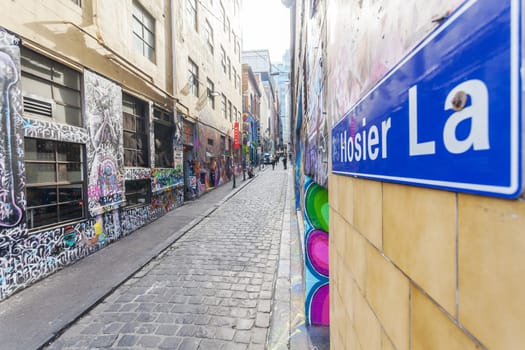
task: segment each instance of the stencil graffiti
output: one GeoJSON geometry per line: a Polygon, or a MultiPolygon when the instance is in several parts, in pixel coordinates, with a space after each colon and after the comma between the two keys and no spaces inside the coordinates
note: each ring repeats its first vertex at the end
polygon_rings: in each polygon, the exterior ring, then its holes
{"type": "MultiPolygon", "coordinates": [[[[69,264],[93,252],[96,248],[89,243],[93,234],[93,221],[88,221],[53,229],[28,236],[19,234],[0,236],[0,299],[3,299],[17,291],[30,285],[69,264]]],[[[19,227],[18,233],[24,232],[26,229],[24,224],[19,227]]]]}
{"type": "Polygon", "coordinates": [[[134,231],[148,223],[148,209],[147,205],[142,207],[138,207],[129,209],[122,210],[120,217],[121,224],[124,235],[134,231]]]}
{"type": "Polygon", "coordinates": [[[155,168],[151,169],[152,189],[153,192],[157,192],[174,186],[183,184],[183,173],[182,166],[178,166],[175,168],[155,168]]]}
{"type": "Polygon", "coordinates": [[[20,56],[19,49],[16,45],[17,39],[0,29],[0,157],[0,227],[8,228],[17,226],[22,221],[25,204],[24,191],[25,177],[24,166],[20,160],[23,159],[23,139],[21,135],[22,116],[22,109],[20,87],[20,56]]]}
{"type": "Polygon", "coordinates": [[[125,168],[125,180],[133,180],[150,179],[151,177],[151,170],[148,168],[125,168]]]}
{"type": "Polygon", "coordinates": [[[122,117],[122,102],[121,89],[116,84],[89,71],[85,71],[84,82],[86,113],[86,123],[89,135],[89,141],[87,145],[87,156],[89,173],[88,192],[88,205],[90,213],[94,216],[118,208],[123,200],[124,189],[123,162],[122,117]]]}
{"type": "Polygon", "coordinates": [[[67,142],[84,144],[88,142],[88,134],[85,129],[70,125],[62,124],[30,119],[31,118],[24,118],[24,136],[38,138],[67,142]]]}
{"type": "Polygon", "coordinates": [[[305,251],[306,281],[305,285],[306,295],[306,301],[305,310],[307,319],[310,324],[323,325],[329,325],[329,286],[328,279],[329,273],[328,228],[328,191],[324,188],[313,182],[311,178],[306,177],[304,188],[305,192],[304,201],[305,237],[305,251]]]}

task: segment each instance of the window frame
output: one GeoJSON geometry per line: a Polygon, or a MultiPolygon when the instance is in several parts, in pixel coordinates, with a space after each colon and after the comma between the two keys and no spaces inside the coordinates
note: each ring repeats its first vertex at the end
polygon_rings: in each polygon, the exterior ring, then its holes
{"type": "Polygon", "coordinates": [[[215,96],[212,95],[212,94],[215,90],[215,86],[213,82],[208,77],[207,82],[207,93],[208,103],[210,104],[211,108],[215,110],[215,96]]]}
{"type": "Polygon", "coordinates": [[[227,119],[227,99],[225,95],[223,93],[222,95],[221,107],[221,111],[224,117],[224,119],[227,119]]]}
{"type": "Polygon", "coordinates": [[[138,43],[142,44],[140,50],[142,55],[154,63],[156,62],[156,32],[155,28],[156,24],[155,18],[140,4],[136,1],[133,1],[132,22],[132,36],[135,48],[139,51],[138,43]],[[133,24],[137,24],[137,30],[140,26],[141,33],[137,33],[133,24]],[[150,34],[152,40],[149,40],[145,34],[145,32],[150,34]],[[151,22],[151,28],[148,28],[146,21],[151,22]],[[149,52],[146,48],[152,49],[149,52]],[[140,18],[136,16],[140,14],[140,18]]]}
{"type": "Polygon", "coordinates": [[[153,106],[153,121],[154,125],[153,130],[154,137],[155,165],[156,168],[173,168],[174,164],[174,157],[173,136],[176,130],[176,128],[173,117],[173,113],[169,111],[156,106],[153,106]],[[161,141],[162,147],[158,146],[157,143],[158,136],[157,131],[157,126],[159,126],[159,130],[168,130],[169,134],[167,138],[161,141]],[[164,162],[158,161],[160,155],[164,154],[166,151],[167,159],[167,163],[165,160],[164,162]],[[160,114],[162,117],[160,118],[156,116],[160,114]]]}
{"type": "Polygon", "coordinates": [[[125,180],[125,192],[126,204],[123,208],[130,208],[142,206],[149,205],[151,204],[152,192],[151,183],[151,179],[136,179],[132,180],[125,180]],[[130,199],[135,197],[138,198],[140,197],[136,194],[144,193],[144,191],[134,191],[132,192],[128,190],[130,183],[139,183],[144,181],[145,185],[144,187],[146,191],[145,201],[141,203],[138,201],[133,203],[130,199]]]}
{"type": "Polygon", "coordinates": [[[188,17],[190,23],[195,30],[196,31],[198,31],[198,27],[197,6],[197,0],[186,0],[186,13],[188,17]]]}
{"type": "Polygon", "coordinates": [[[205,31],[207,43],[209,49],[212,54],[214,53],[214,33],[213,28],[207,18],[205,21],[205,31]]]}
{"type": "Polygon", "coordinates": [[[122,94],[123,112],[123,135],[124,161],[125,167],[149,167],[150,162],[149,157],[150,150],[149,149],[150,138],[149,131],[148,104],[144,101],[124,92],[122,94]],[[126,145],[126,135],[130,135],[130,138],[135,140],[136,144],[134,148],[126,145]],[[127,127],[126,119],[133,120],[134,130],[127,127]],[[133,113],[125,112],[125,103],[126,104],[133,109],[133,113]],[[129,154],[134,153],[134,159],[132,159],[131,164],[127,158],[127,154],[129,154]],[[143,161],[142,164],[138,162],[139,158],[138,156],[142,151],[143,161]],[[139,138],[138,136],[142,136],[142,146],[139,146],[140,142],[138,142],[139,138]],[[138,128],[139,122],[142,123],[143,132],[138,128]],[[139,106],[142,106],[142,114],[139,113],[139,106]]]}
{"type": "Polygon", "coordinates": [[[221,64],[223,68],[223,72],[226,74],[227,73],[226,56],[226,52],[223,46],[221,44],[221,64]]]}
{"type": "MultiPolygon", "coordinates": [[[[84,220],[86,217],[86,205],[87,201],[86,188],[86,153],[84,144],[28,137],[24,137],[24,148],[27,149],[27,140],[35,140],[53,145],[53,151],[54,159],[24,159],[26,170],[26,184],[25,189],[27,202],[26,211],[26,220],[29,231],[36,231],[73,222],[84,220]],[[54,174],[55,181],[30,182],[29,172],[32,164],[39,165],[53,165],[55,170],[54,174]],[[29,193],[32,189],[43,188],[51,188],[55,188],[56,199],[44,204],[39,204],[31,205],[31,196],[29,193]],[[34,226],[33,211],[42,208],[50,208],[56,206],[56,221],[45,224],[34,226]],[[65,164],[67,172],[67,165],[78,165],[80,172],[80,180],[69,181],[60,179],[60,168],[65,164]],[[79,203],[82,207],[80,216],[63,220],[61,220],[61,207],[65,205],[70,208],[73,203],[79,203]],[[80,185],[80,198],[71,200],[61,201],[62,192],[59,190],[69,185],[80,185]],[[78,145],[80,153],[79,156],[79,161],[66,160],[60,159],[60,145],[69,151],[73,148],[68,145],[78,145]]],[[[36,214],[41,217],[43,214],[36,214]]]]}
{"type": "Polygon", "coordinates": [[[24,104],[24,114],[29,116],[80,127],[83,127],[83,105],[82,74],[79,72],[63,64],[55,61],[32,50],[21,46],[20,50],[21,66],[21,85],[24,104]],[[78,111],[74,116],[77,117],[75,122],[68,121],[67,109],[78,111]],[[45,87],[49,88],[49,96],[44,96],[35,91],[45,87]],[[29,83],[33,83],[36,86],[40,85],[40,88],[29,89],[29,83]],[[78,104],[71,103],[71,94],[76,97],[78,104]],[[70,94],[69,101],[64,101],[63,93],[70,94]],[[44,105],[49,106],[48,113],[44,112],[45,108],[44,105]],[[49,75],[45,74],[45,69],[49,69],[49,75]],[[58,112],[59,109],[65,112],[62,114],[58,112]],[[59,106],[63,108],[56,108],[59,106]]]}
{"type": "Polygon", "coordinates": [[[188,79],[191,85],[190,86],[190,91],[194,96],[199,97],[199,68],[197,64],[189,57],[188,58],[188,71],[189,75],[188,79]]]}

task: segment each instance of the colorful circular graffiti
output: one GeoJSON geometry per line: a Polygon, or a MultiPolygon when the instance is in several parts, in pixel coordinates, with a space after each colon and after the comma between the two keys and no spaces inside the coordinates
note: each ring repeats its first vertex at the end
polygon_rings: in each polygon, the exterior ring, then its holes
{"type": "Polygon", "coordinates": [[[310,318],[311,324],[324,325],[328,325],[330,320],[329,284],[327,283],[322,285],[316,289],[311,297],[310,308],[310,318]]]}
{"type": "Polygon", "coordinates": [[[307,178],[305,185],[305,203],[304,207],[305,225],[305,250],[307,271],[306,280],[306,289],[307,293],[306,304],[306,308],[307,318],[310,324],[325,325],[329,325],[329,283],[328,279],[329,273],[329,238],[328,231],[329,215],[328,192],[326,189],[307,178]]]}
{"type": "Polygon", "coordinates": [[[321,230],[313,230],[308,234],[306,247],[309,261],[310,261],[313,268],[316,272],[324,276],[328,277],[329,269],[329,265],[328,234],[321,230]]]}
{"type": "Polygon", "coordinates": [[[305,197],[306,217],[312,227],[316,229],[320,229],[326,232],[329,230],[328,223],[329,204],[328,203],[328,191],[324,188],[312,182],[307,188],[305,197]]]}

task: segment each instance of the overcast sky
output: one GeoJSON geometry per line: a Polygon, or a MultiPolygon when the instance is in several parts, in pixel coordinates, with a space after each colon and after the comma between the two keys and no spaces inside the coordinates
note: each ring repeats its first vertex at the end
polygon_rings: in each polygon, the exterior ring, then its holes
{"type": "Polygon", "coordinates": [[[289,48],[290,32],[290,27],[289,23],[290,13],[289,9],[282,5],[281,0],[243,0],[243,11],[241,14],[243,30],[243,50],[269,49],[272,63],[280,63],[285,52],[289,48]]]}

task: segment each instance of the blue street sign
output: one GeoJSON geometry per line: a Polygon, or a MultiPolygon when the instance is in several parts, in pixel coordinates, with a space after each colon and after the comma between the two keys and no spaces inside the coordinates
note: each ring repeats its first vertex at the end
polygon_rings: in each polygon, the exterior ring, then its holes
{"type": "Polygon", "coordinates": [[[466,2],[445,21],[391,71],[332,128],[332,172],[338,174],[508,198],[514,198],[521,194],[523,186],[522,172],[523,160],[520,64],[521,50],[521,17],[520,0],[474,0],[466,2]]]}

